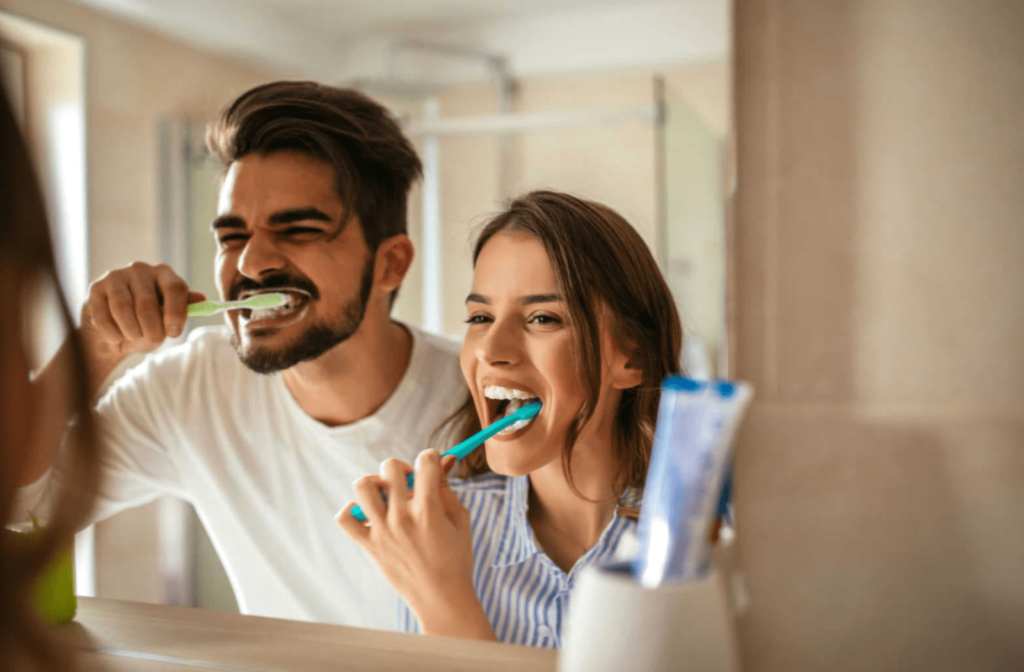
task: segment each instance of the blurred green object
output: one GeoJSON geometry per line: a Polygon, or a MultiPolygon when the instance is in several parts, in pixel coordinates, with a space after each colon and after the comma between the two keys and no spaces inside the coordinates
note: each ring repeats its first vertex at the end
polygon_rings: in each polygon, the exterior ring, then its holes
{"type": "MultiPolygon", "coordinates": [[[[39,614],[47,621],[54,624],[66,623],[72,621],[77,611],[77,600],[74,583],[73,538],[64,550],[60,551],[38,578],[32,589],[32,601],[39,614]]],[[[29,545],[40,535],[43,529],[33,517],[32,523],[7,529],[9,533],[18,534],[21,541],[29,545]]]]}
{"type": "Polygon", "coordinates": [[[66,623],[72,621],[76,613],[77,607],[77,598],[75,594],[73,552],[69,549],[60,552],[47,569],[40,577],[34,589],[34,603],[40,614],[48,621],[55,624],[66,623]]]}

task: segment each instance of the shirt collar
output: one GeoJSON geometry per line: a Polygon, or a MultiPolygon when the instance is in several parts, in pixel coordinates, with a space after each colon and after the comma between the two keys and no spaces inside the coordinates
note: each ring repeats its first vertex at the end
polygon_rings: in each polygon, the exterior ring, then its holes
{"type": "Polygon", "coordinates": [[[493,567],[503,567],[524,562],[541,551],[534,539],[527,517],[529,484],[529,477],[525,475],[506,478],[505,497],[505,519],[502,528],[506,531],[493,563],[493,567]]]}
{"type": "MultiPolygon", "coordinates": [[[[521,563],[542,552],[537,544],[527,517],[529,485],[529,477],[525,475],[505,479],[505,515],[502,527],[506,532],[494,559],[493,566],[497,568],[521,563]]],[[[615,515],[597,543],[584,557],[590,556],[591,561],[600,562],[612,556],[619,538],[625,530],[633,525],[635,521],[615,515]]],[[[628,488],[621,501],[630,501],[633,490],[628,488]]]]}

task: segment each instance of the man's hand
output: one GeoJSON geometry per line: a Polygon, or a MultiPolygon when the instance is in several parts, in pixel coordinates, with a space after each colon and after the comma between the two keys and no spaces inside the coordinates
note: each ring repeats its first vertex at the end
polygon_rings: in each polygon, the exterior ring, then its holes
{"type": "Polygon", "coordinates": [[[185,281],[166,265],[153,266],[140,262],[135,262],[127,267],[109,272],[90,285],[89,297],[82,309],[82,336],[87,358],[94,364],[101,362],[115,366],[130,354],[154,351],[166,338],[179,336],[184,328],[187,303],[205,300],[204,294],[190,291],[185,281]]]}

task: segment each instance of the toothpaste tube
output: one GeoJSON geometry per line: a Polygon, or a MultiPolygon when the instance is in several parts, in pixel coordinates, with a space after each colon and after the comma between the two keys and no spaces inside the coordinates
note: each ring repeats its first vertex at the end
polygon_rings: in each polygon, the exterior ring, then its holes
{"type": "Polygon", "coordinates": [[[675,376],[667,379],[663,385],[653,449],[647,477],[638,528],[640,550],[636,558],[635,572],[644,586],[653,587],[666,582],[688,581],[699,577],[705,571],[710,530],[717,513],[731,459],[732,441],[744,410],[752,395],[750,385],[725,381],[701,381],[675,376]]]}

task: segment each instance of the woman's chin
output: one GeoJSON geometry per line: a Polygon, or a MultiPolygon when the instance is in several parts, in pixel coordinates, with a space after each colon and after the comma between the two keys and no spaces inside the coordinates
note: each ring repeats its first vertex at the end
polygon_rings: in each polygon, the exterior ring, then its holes
{"type": "Polygon", "coordinates": [[[490,440],[485,446],[487,463],[492,472],[500,475],[512,477],[527,475],[537,467],[532,461],[522,459],[523,456],[510,454],[516,452],[507,444],[499,443],[493,446],[490,440]]]}

